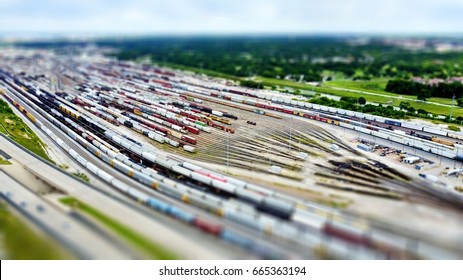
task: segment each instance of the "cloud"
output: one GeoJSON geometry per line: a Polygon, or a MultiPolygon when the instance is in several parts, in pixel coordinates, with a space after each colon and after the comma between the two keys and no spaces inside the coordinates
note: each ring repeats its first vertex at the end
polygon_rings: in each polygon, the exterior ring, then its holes
{"type": "Polygon", "coordinates": [[[216,0],[81,0],[74,1],[56,0],[27,1],[23,0],[0,0],[0,33],[17,34],[26,32],[53,33],[91,33],[95,34],[114,33],[122,34],[159,33],[165,34],[176,33],[218,33],[222,34],[239,33],[274,33],[347,32],[438,33],[454,32],[461,33],[463,25],[463,2],[458,0],[408,0],[371,1],[363,0],[332,0],[318,1],[296,0],[236,0],[232,1],[216,0]]]}

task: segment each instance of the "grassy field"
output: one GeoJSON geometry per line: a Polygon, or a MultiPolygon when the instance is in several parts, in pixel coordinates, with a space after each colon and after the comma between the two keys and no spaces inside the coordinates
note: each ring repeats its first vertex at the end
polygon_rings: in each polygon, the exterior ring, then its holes
{"type": "Polygon", "coordinates": [[[39,234],[34,230],[30,228],[18,217],[10,212],[7,207],[3,202],[0,202],[0,245],[4,250],[5,254],[2,258],[19,260],[36,259],[50,260],[61,259],[72,259],[71,255],[60,248],[51,240],[45,236],[39,234]]]}
{"type": "MultiPolygon", "coordinates": [[[[328,81],[323,83],[323,87],[336,87],[348,89],[357,90],[374,93],[391,96],[392,97],[399,98],[401,95],[389,92],[386,92],[385,90],[388,79],[375,79],[370,81],[353,81],[349,80],[335,81],[328,81]]],[[[427,99],[427,101],[450,105],[452,104],[452,99],[446,98],[433,97],[427,99]]],[[[411,98],[413,99],[417,97],[414,95],[402,95],[405,98],[411,98]]],[[[456,101],[454,104],[456,105],[456,101]]]]}
{"type": "Polygon", "coordinates": [[[333,81],[329,81],[322,83],[325,85],[331,87],[340,87],[348,89],[361,90],[370,92],[375,93],[384,94],[388,94],[390,93],[384,91],[387,83],[389,79],[374,79],[376,80],[366,81],[357,81],[347,80],[337,81],[339,80],[333,81]]]}
{"type": "Polygon", "coordinates": [[[46,160],[54,163],[48,156],[45,151],[44,144],[38,137],[22,120],[22,119],[15,115],[10,108],[7,103],[0,99],[0,132],[8,136],[22,146],[46,160]]]}
{"type": "MultiPolygon", "coordinates": [[[[360,82],[348,81],[347,84],[350,89],[370,92],[378,94],[387,95],[387,96],[368,95],[349,91],[331,88],[331,86],[338,87],[342,87],[347,88],[340,82],[333,84],[335,82],[329,82],[330,86],[324,85],[318,87],[291,81],[260,77],[256,80],[262,82],[268,86],[279,86],[290,87],[322,93],[339,96],[354,97],[356,98],[360,96],[365,97],[368,102],[387,104],[392,101],[391,106],[399,106],[401,101],[409,102],[415,109],[423,109],[431,113],[436,114],[448,115],[450,112],[450,107],[424,103],[410,100],[404,100],[397,94],[381,91],[379,90],[385,82],[380,80],[371,82],[360,82]],[[368,87],[375,88],[377,90],[364,89],[368,87]]],[[[426,101],[451,105],[451,99],[441,98],[431,98],[426,101]]],[[[453,117],[463,116],[463,108],[455,106],[453,109],[453,117]]],[[[403,98],[415,98],[412,96],[403,96],[403,98]]]]}
{"type": "Polygon", "coordinates": [[[155,259],[162,259],[166,260],[176,259],[176,256],[170,252],[161,245],[155,244],[145,237],[126,226],[100,212],[97,210],[71,197],[61,198],[60,202],[64,204],[69,206],[74,207],[91,216],[99,221],[129,243],[136,247],[147,254],[150,258],[155,259]]]}

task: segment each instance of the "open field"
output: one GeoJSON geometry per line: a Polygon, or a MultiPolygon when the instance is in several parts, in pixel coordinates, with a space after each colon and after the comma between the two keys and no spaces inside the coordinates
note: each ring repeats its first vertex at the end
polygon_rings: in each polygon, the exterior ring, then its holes
{"type": "Polygon", "coordinates": [[[324,85],[332,87],[340,87],[349,89],[369,91],[370,92],[382,94],[388,94],[390,93],[384,91],[387,83],[389,79],[373,79],[375,80],[365,81],[342,80],[340,80],[328,81],[323,83],[324,85]]]}

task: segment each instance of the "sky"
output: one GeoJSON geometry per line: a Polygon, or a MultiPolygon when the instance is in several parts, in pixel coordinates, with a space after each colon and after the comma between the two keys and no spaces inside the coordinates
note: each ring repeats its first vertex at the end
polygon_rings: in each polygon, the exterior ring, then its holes
{"type": "Polygon", "coordinates": [[[194,34],[257,34],[267,33],[271,34],[282,33],[376,33],[399,34],[463,34],[463,0],[390,0],[386,1],[362,0],[254,0],[132,0],[0,0],[0,35],[16,36],[40,34],[95,35],[194,34]]]}

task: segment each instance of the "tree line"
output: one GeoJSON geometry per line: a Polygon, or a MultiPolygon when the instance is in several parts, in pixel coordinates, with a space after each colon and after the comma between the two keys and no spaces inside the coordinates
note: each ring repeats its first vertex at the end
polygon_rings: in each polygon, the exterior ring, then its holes
{"type": "Polygon", "coordinates": [[[457,100],[463,98],[463,84],[460,82],[443,82],[436,84],[426,84],[409,80],[397,79],[389,80],[386,86],[385,91],[404,95],[416,95],[418,99],[423,100],[431,97],[452,98],[454,95],[457,100]]]}
{"type": "Polygon", "coordinates": [[[397,47],[384,44],[380,38],[371,40],[367,45],[353,45],[348,42],[348,38],[330,37],[196,37],[181,38],[172,37],[170,38],[154,38],[132,39],[113,41],[109,40],[97,42],[100,45],[118,48],[120,51],[115,54],[116,58],[130,60],[142,57],[150,57],[153,62],[168,62],[198,68],[212,70],[239,77],[246,77],[259,76],[273,78],[288,78],[295,81],[318,81],[335,78],[335,74],[356,80],[368,80],[373,78],[384,77],[407,79],[414,76],[436,78],[445,78],[463,75],[461,68],[456,66],[463,64],[463,53],[414,52],[397,47]]]}
{"type": "MultiPolygon", "coordinates": [[[[375,115],[395,119],[406,119],[410,117],[418,117],[432,120],[435,119],[448,123],[452,123],[462,125],[463,123],[463,117],[459,116],[452,119],[448,116],[444,119],[437,118],[437,116],[429,113],[429,112],[423,109],[416,109],[408,102],[402,101],[399,106],[400,110],[395,109],[394,107],[389,105],[387,106],[380,104],[376,105],[372,104],[366,104],[367,100],[363,97],[356,98],[352,97],[343,97],[338,101],[325,97],[313,97],[308,102],[310,103],[332,107],[375,115]]],[[[459,130],[458,126],[451,128],[449,125],[449,129],[459,130]]]]}

